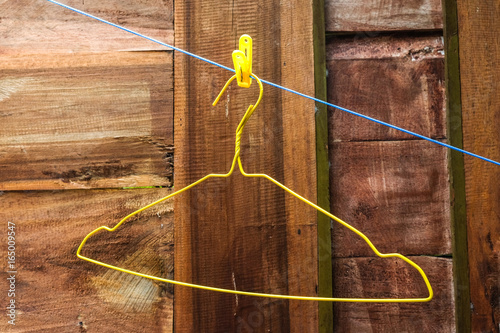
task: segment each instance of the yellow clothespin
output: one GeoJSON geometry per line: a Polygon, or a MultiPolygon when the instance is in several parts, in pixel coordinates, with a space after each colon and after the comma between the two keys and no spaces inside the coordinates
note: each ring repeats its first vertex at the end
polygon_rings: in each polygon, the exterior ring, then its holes
{"type": "Polygon", "coordinates": [[[236,73],[237,82],[240,87],[249,88],[251,84],[252,64],[252,38],[248,35],[245,34],[240,37],[239,42],[239,50],[235,50],[232,54],[233,62],[236,73]]]}

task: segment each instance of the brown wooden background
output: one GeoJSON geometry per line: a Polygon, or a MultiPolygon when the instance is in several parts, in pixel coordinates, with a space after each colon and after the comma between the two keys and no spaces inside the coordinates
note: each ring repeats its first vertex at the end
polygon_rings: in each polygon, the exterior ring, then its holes
{"type": "MultiPolygon", "coordinates": [[[[426,304],[358,304],[342,303],[334,304],[334,329],[348,332],[453,332],[454,326],[451,247],[447,151],[438,146],[337,110],[331,109],[329,118],[330,186],[332,211],[364,232],[382,252],[399,252],[415,260],[426,271],[435,290],[435,300],[426,304]]],[[[444,52],[440,1],[427,1],[427,5],[399,0],[397,5],[381,7],[374,1],[348,5],[332,1],[326,12],[328,87],[329,101],[364,114],[439,140],[447,141],[444,95],[444,52]]],[[[340,296],[369,297],[414,297],[426,294],[425,285],[416,272],[397,260],[383,260],[375,257],[366,244],[346,230],[334,225],[332,234],[333,280],[334,292],[340,296]]]]}
{"type": "MultiPolygon", "coordinates": [[[[382,252],[400,252],[418,263],[427,273],[436,293],[433,301],[425,304],[366,304],[281,301],[220,294],[161,284],[98,267],[76,259],[75,250],[86,233],[101,225],[114,225],[122,216],[211,172],[226,172],[233,155],[235,127],[249,103],[256,98],[255,86],[247,91],[232,86],[217,108],[210,105],[230,73],[40,0],[0,1],[0,225],[16,222],[18,317],[14,328],[1,316],[0,332],[314,332],[498,332],[500,318],[499,279],[500,213],[499,168],[478,160],[449,153],[446,149],[333,109],[323,119],[320,105],[266,85],[264,100],[249,123],[243,136],[242,159],[247,172],[265,172],[315,202],[327,202],[322,180],[329,179],[330,211],[364,232],[382,252]]],[[[230,55],[243,32],[254,38],[254,72],[260,77],[311,95],[325,95],[330,102],[492,158],[500,159],[498,83],[499,79],[498,4],[478,0],[412,1],[293,1],[67,1],[67,4],[232,67],[230,55]]],[[[331,240],[324,237],[329,221],[318,226],[316,213],[264,181],[242,178],[238,173],[226,180],[214,180],[137,217],[114,234],[99,234],[90,241],[84,253],[117,265],[170,278],[239,290],[308,295],[332,295],[342,297],[425,297],[425,287],[417,273],[399,261],[377,259],[363,242],[336,224],[332,225],[331,240]]],[[[1,232],[0,256],[5,258],[6,232],[1,232]]],[[[0,295],[8,294],[1,284],[0,295]]]]}

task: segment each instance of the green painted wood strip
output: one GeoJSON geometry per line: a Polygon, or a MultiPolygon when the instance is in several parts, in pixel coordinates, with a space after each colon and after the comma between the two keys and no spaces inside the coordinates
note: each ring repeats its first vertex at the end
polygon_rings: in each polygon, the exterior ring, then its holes
{"type": "MultiPolygon", "coordinates": [[[[330,212],[329,185],[328,131],[327,106],[316,102],[316,153],[317,175],[317,201],[319,206],[330,212]]],[[[314,62],[315,70],[315,97],[325,101],[327,97],[326,74],[325,26],[324,0],[314,0],[313,5],[314,62]]],[[[331,225],[330,218],[321,213],[318,213],[318,255],[319,265],[318,270],[319,278],[318,295],[325,297],[332,297],[333,279],[331,256],[331,225]]],[[[319,333],[328,333],[333,332],[333,304],[330,302],[319,302],[319,333]]]]}
{"type": "MultiPolygon", "coordinates": [[[[457,332],[471,332],[471,324],[468,257],[467,236],[467,226],[465,184],[464,161],[463,154],[455,151],[450,151],[449,156],[451,195],[451,219],[453,262],[453,270],[455,294],[455,316],[457,332]]],[[[448,125],[448,135],[450,144],[459,148],[463,148],[461,95],[458,27],[457,5],[456,0],[443,0],[444,29],[445,45],[445,62],[446,102],[448,125]]]]}

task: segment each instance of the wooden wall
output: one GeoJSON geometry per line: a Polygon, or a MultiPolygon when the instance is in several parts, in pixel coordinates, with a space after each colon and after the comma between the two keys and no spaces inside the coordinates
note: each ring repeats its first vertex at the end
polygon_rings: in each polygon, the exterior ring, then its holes
{"type": "MultiPolygon", "coordinates": [[[[328,115],[331,212],[363,231],[382,252],[401,252],[423,267],[435,291],[434,301],[424,304],[372,304],[334,303],[332,309],[313,303],[273,301],[176,288],[176,307],[173,287],[101,268],[75,258],[76,247],[88,232],[101,225],[113,226],[123,215],[172,192],[175,156],[177,188],[213,171],[225,171],[233,152],[234,126],[256,91],[231,88],[218,108],[209,106],[230,73],[188,59],[160,46],[40,0],[0,1],[0,225],[16,224],[16,327],[10,326],[2,315],[0,331],[166,332],[177,331],[280,331],[399,332],[495,332],[499,324],[498,277],[498,167],[449,153],[446,149],[330,108],[328,115]],[[452,239],[450,225],[463,232],[452,239]],[[456,266],[458,253],[467,258],[456,266]]],[[[318,5],[323,1],[205,1],[177,2],[169,1],[84,1],[67,0],[67,4],[231,66],[230,54],[240,34],[249,33],[255,38],[254,58],[262,59],[253,70],[267,79],[309,94],[321,94],[320,62],[326,64],[328,101],[448,143],[500,160],[498,148],[498,71],[497,4],[477,0],[444,1],[447,21],[454,15],[455,28],[448,37],[448,69],[445,75],[441,0],[392,1],[391,6],[380,0],[347,1],[324,0],[326,55],[319,60],[318,5]],[[445,101],[445,82],[459,84],[447,93],[455,99],[445,101]]],[[[83,251],[88,256],[147,273],[240,290],[310,295],[321,294],[326,280],[319,277],[325,241],[318,238],[316,214],[266,183],[235,176],[237,180],[215,182],[179,199],[148,210],[113,234],[98,234],[83,251]]],[[[317,161],[313,103],[266,86],[266,95],[243,139],[243,161],[247,171],[266,172],[312,200],[324,202],[315,167],[317,161]]],[[[400,261],[377,259],[361,239],[333,224],[331,242],[334,297],[425,297],[426,289],[418,274],[400,261]]],[[[0,257],[6,258],[7,235],[1,232],[0,257]]],[[[7,295],[7,284],[0,284],[0,295],[7,295]]]]}
{"type": "MultiPolygon", "coordinates": [[[[0,207],[0,225],[4,228],[0,237],[0,256],[6,259],[6,230],[8,220],[16,225],[16,296],[17,314],[15,327],[8,324],[5,315],[1,316],[0,331],[24,332],[28,331],[47,332],[64,331],[95,332],[172,331],[173,303],[172,287],[101,268],[77,259],[75,253],[78,244],[87,233],[101,225],[113,226],[124,215],[171,192],[169,188],[122,190],[127,187],[172,185],[173,175],[173,54],[149,42],[66,10],[45,1],[24,0],[0,2],[0,207]]],[[[83,249],[86,256],[164,276],[173,277],[173,202],[143,214],[115,234],[99,234],[83,249]]],[[[168,42],[173,42],[173,7],[170,1],[94,1],[65,1],[81,9],[168,42]]],[[[2,308],[7,294],[6,283],[0,285],[2,308]]],[[[8,274],[3,269],[0,276],[4,282],[8,274]]]]}
{"type": "MultiPolygon", "coordinates": [[[[435,290],[435,297],[432,302],[424,304],[372,304],[334,303],[334,330],[345,332],[454,332],[454,302],[452,274],[448,166],[446,149],[332,108],[329,113],[330,194],[332,212],[366,234],[381,252],[398,252],[408,256],[422,266],[435,290]]],[[[327,1],[326,12],[328,88],[329,102],[447,143],[444,85],[444,52],[440,1],[401,2],[397,5],[385,6],[379,1],[346,2],[327,1]]],[[[366,244],[347,230],[334,224],[332,238],[334,295],[345,297],[422,297],[427,295],[423,282],[416,271],[398,260],[385,260],[375,257],[366,244]]]]}
{"type": "MultiPolygon", "coordinates": [[[[37,1],[1,3],[1,110],[4,123],[0,137],[0,184],[3,220],[16,223],[18,247],[30,252],[18,255],[20,300],[17,330],[26,330],[35,322],[42,330],[119,331],[172,331],[172,287],[106,270],[75,259],[77,243],[98,225],[113,225],[124,215],[170,192],[170,188],[140,189],[136,187],[169,187],[173,180],[173,52],[48,3],[37,1]],[[55,313],[45,317],[55,307],[55,313]]],[[[316,296],[317,292],[316,214],[261,182],[231,184],[235,191],[224,202],[226,222],[220,220],[220,206],[212,204],[227,186],[181,199],[176,206],[176,247],[172,242],[173,219],[172,202],[142,215],[115,235],[97,235],[83,251],[90,257],[101,258],[109,262],[168,277],[173,276],[173,250],[176,254],[177,279],[246,290],[316,296]],[[248,188],[257,189],[249,197],[248,188]]],[[[211,7],[202,2],[176,3],[176,44],[231,66],[231,53],[240,34],[249,33],[255,38],[254,58],[261,60],[253,68],[263,77],[310,94],[314,93],[314,64],[312,48],[312,4],[303,2],[264,2],[250,6],[214,1],[211,7]],[[263,22],[252,19],[265,6],[263,22]],[[230,13],[236,21],[227,20],[230,13]]],[[[209,105],[230,74],[176,56],[176,116],[177,180],[180,186],[205,173],[227,168],[227,158],[233,151],[235,124],[255,95],[255,91],[237,93],[233,86],[225,103],[214,109],[209,105]]],[[[316,202],[314,103],[274,90],[269,91],[243,139],[244,164],[248,171],[266,172],[316,202]]],[[[176,292],[176,330],[255,330],[312,331],[318,324],[318,304],[227,296],[179,288],[176,292]]],[[[116,2],[66,1],[65,3],[169,43],[174,43],[172,1],[116,2]]]]}

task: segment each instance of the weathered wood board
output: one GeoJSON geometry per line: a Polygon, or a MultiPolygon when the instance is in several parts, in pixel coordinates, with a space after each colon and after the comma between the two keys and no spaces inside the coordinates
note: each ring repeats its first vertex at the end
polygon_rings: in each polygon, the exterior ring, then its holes
{"type": "MultiPolygon", "coordinates": [[[[188,281],[239,290],[274,293],[315,295],[317,291],[317,248],[316,213],[307,214],[301,205],[287,197],[283,191],[266,180],[246,179],[237,173],[227,180],[211,180],[179,198],[175,205],[176,215],[176,277],[188,281]]],[[[231,52],[236,48],[239,36],[246,33],[253,37],[253,72],[260,77],[314,95],[314,70],[312,34],[312,3],[308,1],[258,1],[242,3],[227,1],[175,2],[175,16],[176,45],[223,64],[232,67],[231,52]]],[[[175,100],[176,188],[180,188],[212,172],[228,171],[234,152],[235,128],[248,106],[257,100],[258,89],[256,82],[247,90],[232,85],[216,108],[210,106],[231,73],[180,55],[175,60],[175,100]]],[[[266,85],[262,102],[246,126],[242,139],[242,160],[246,172],[266,173],[314,201],[316,197],[314,103],[286,95],[266,85]]],[[[175,329],[184,332],[226,332],[239,331],[308,332],[318,330],[318,304],[313,302],[290,302],[261,298],[245,297],[178,288],[175,292],[175,329]]]]}
{"type": "MultiPolygon", "coordinates": [[[[169,189],[122,191],[113,190],[13,192],[19,190],[81,189],[173,185],[173,53],[166,48],[42,0],[0,1],[0,195],[0,223],[7,228],[8,220],[16,224],[16,326],[11,327],[5,320],[0,323],[1,332],[88,332],[171,332],[173,328],[173,287],[107,269],[77,259],[75,252],[84,236],[99,225],[114,225],[125,215],[169,193],[169,189]],[[169,52],[117,52],[122,51],[160,51],[169,52]]],[[[91,257],[154,275],[173,278],[173,204],[168,203],[145,212],[112,235],[97,234],[83,251],[91,257]]],[[[62,2],[168,43],[173,43],[173,1],[79,1],[69,0],[62,2]]],[[[6,233],[1,234],[0,256],[7,257],[6,233]]],[[[1,284],[0,293],[7,295],[6,284],[1,284]]],[[[8,274],[3,270],[0,277],[5,280],[8,274]]]]}
{"type": "Polygon", "coordinates": [[[388,2],[380,0],[364,0],[360,1],[342,0],[325,0],[326,31],[336,32],[386,31],[405,30],[438,30],[442,29],[442,21],[441,0],[400,0],[388,2]]]}
{"type": "MultiPolygon", "coordinates": [[[[449,218],[449,184],[447,176],[447,151],[442,147],[420,140],[405,140],[407,141],[330,142],[330,154],[332,162],[331,180],[332,213],[366,234],[378,249],[383,253],[398,252],[404,254],[435,255],[451,253],[451,240],[449,218]]],[[[335,257],[343,257],[374,256],[373,252],[363,240],[347,229],[334,224],[332,241],[335,257]]]]}
{"type": "MultiPolygon", "coordinates": [[[[44,0],[28,0],[10,1],[0,1],[0,54],[54,54],[58,53],[157,50],[166,50],[164,46],[159,45],[68,10],[44,0]]],[[[123,1],[113,0],[109,1],[89,0],[84,1],[68,0],[61,2],[104,19],[170,44],[173,42],[173,2],[169,0],[164,1],[156,0],[133,1],[129,0],[123,1]]]]}
{"type": "Polygon", "coordinates": [[[16,57],[0,56],[1,67],[0,86],[0,112],[2,123],[0,130],[0,190],[17,190],[116,187],[133,186],[172,185],[173,126],[173,93],[172,52],[144,52],[140,53],[111,53],[62,55],[57,57],[46,55],[16,57]]]}
{"type": "MultiPolygon", "coordinates": [[[[452,263],[450,258],[441,258],[419,256],[410,258],[425,271],[433,288],[434,294],[433,301],[426,303],[399,303],[389,304],[375,303],[371,304],[363,303],[334,303],[334,315],[335,325],[341,332],[379,332],[383,333],[390,332],[428,332],[433,333],[455,332],[454,325],[454,301],[452,283],[452,263]]],[[[428,297],[428,292],[423,280],[415,269],[398,259],[364,258],[345,258],[333,260],[335,276],[334,281],[335,297],[391,298],[407,298],[428,297]]]]}
{"type": "MultiPolygon", "coordinates": [[[[453,278],[455,301],[455,325],[457,333],[471,333],[471,313],[468,247],[465,181],[464,154],[450,149],[449,156],[450,193],[452,199],[450,205],[453,263],[453,278]]],[[[463,138],[462,119],[463,115],[461,98],[460,63],[458,31],[459,27],[456,1],[443,1],[444,28],[443,32],[445,43],[445,73],[448,143],[459,148],[463,148],[463,138]]]]}
{"type": "Polygon", "coordinates": [[[327,37],[326,52],[326,59],[329,61],[337,60],[356,59],[386,59],[401,58],[410,59],[415,62],[420,59],[443,58],[444,49],[443,40],[443,36],[438,32],[422,35],[410,35],[400,32],[396,32],[389,34],[382,34],[378,32],[372,32],[364,35],[336,35],[327,37]]]}
{"type": "MultiPolygon", "coordinates": [[[[444,67],[442,39],[436,37],[420,38],[415,41],[408,37],[379,37],[360,39],[349,37],[332,38],[327,49],[328,87],[328,96],[329,102],[365,115],[432,138],[441,138],[445,137],[446,117],[444,102],[444,67]]],[[[415,139],[413,136],[369,121],[343,111],[331,108],[330,129],[334,140],[349,141],[415,139]]]]}
{"type": "MultiPolygon", "coordinates": [[[[463,145],[465,149],[500,162],[500,42],[498,38],[500,9],[498,2],[461,0],[457,2],[458,12],[460,71],[463,117],[463,145]]],[[[471,306],[471,328],[473,332],[499,332],[500,326],[500,167],[465,156],[465,187],[467,216],[471,306]]]]}
{"type": "MultiPolygon", "coordinates": [[[[113,226],[124,216],[149,203],[172,192],[168,189],[145,189],[139,190],[50,191],[32,192],[3,192],[0,196],[0,219],[2,227],[0,253],[2,258],[7,258],[7,221],[15,223],[15,280],[16,326],[9,325],[4,314],[0,323],[0,331],[5,332],[171,332],[173,307],[172,286],[122,273],[89,263],[76,257],[76,250],[83,238],[92,230],[102,225],[113,226]]],[[[173,278],[173,203],[167,202],[141,213],[137,218],[126,223],[114,233],[99,233],[89,240],[82,253],[92,258],[145,273],[173,278]]],[[[8,285],[3,282],[0,286],[1,299],[6,300],[8,285]]],[[[0,276],[3,281],[10,275],[3,269],[0,276]]]]}
{"type": "MultiPolygon", "coordinates": [[[[281,104],[283,136],[283,166],[284,184],[306,198],[316,203],[318,202],[317,181],[316,130],[315,103],[302,97],[284,91],[281,95],[281,104]]],[[[315,75],[322,75],[315,72],[315,64],[314,53],[318,51],[314,49],[313,25],[316,18],[312,6],[318,6],[318,1],[289,0],[276,2],[280,7],[280,53],[275,53],[282,63],[279,81],[281,85],[315,97],[315,75]]],[[[286,209],[287,285],[288,293],[294,295],[318,295],[319,285],[318,278],[320,274],[318,265],[319,241],[317,212],[292,196],[287,194],[285,198],[285,206],[277,209],[286,209]]],[[[320,313],[317,302],[289,301],[288,319],[290,323],[290,332],[318,332],[318,322],[320,314],[329,318],[328,313],[320,313]]]]}
{"type": "MultiPolygon", "coordinates": [[[[332,213],[364,233],[382,253],[398,252],[412,257],[427,273],[436,293],[435,298],[427,304],[360,304],[342,303],[334,304],[334,330],[345,332],[454,332],[454,306],[451,259],[430,257],[451,254],[450,215],[450,195],[448,175],[448,151],[442,147],[336,109],[331,108],[329,120],[330,187],[332,213]]],[[[361,3],[349,2],[338,8],[335,24],[343,24],[343,28],[329,30],[347,33],[327,38],[328,95],[329,102],[365,115],[438,140],[446,141],[446,113],[444,99],[444,62],[443,41],[440,32],[422,34],[398,32],[390,35],[364,31],[409,30],[433,30],[441,28],[441,24],[423,26],[411,8],[420,10],[420,19],[438,15],[427,7],[428,2],[400,2],[400,6],[383,6],[380,1],[364,1],[361,8],[361,3]],[[397,19],[406,15],[408,22],[403,22],[397,19]]],[[[332,241],[334,293],[342,297],[422,297],[427,295],[425,285],[416,270],[398,260],[386,261],[377,257],[363,240],[345,228],[333,222],[332,241]]]]}

